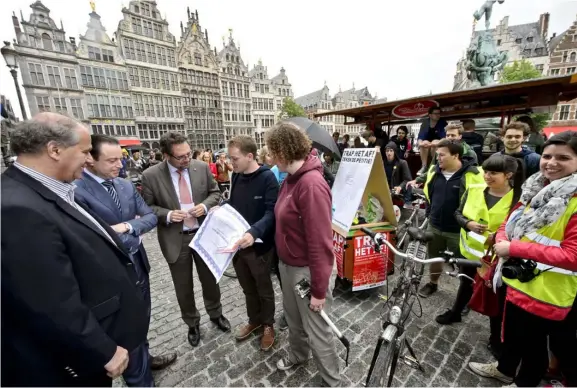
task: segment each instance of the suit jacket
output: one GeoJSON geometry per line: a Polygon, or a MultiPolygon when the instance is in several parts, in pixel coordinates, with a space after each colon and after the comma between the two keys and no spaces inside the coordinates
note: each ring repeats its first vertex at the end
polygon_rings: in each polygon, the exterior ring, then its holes
{"type": "Polygon", "coordinates": [[[122,211],[121,214],[112,197],[104,186],[84,171],[83,177],[76,181],[75,197],[76,201],[83,204],[103,219],[109,225],[113,225],[124,222],[130,224],[132,228],[132,233],[127,233],[118,235],[127,250],[132,254],[140,252],[146,271],[150,272],[150,267],[145,249],[140,242],[139,236],[150,231],[156,227],[157,223],[157,218],[153,211],[144,201],[133,185],[129,181],[119,178],[113,179],[113,185],[118,195],[122,211]],[[140,218],[136,219],[137,214],[140,218]]]}
{"type": "Polygon", "coordinates": [[[146,304],[138,287],[136,273],[126,251],[112,229],[96,215],[87,210],[101,224],[115,242],[110,241],[96,226],[76,209],[35,179],[15,167],[9,167],[1,177],[2,240],[1,244],[2,356],[2,385],[57,386],[94,384],[106,379],[104,365],[110,361],[118,345],[131,351],[146,340],[148,323],[146,304]]]}
{"type": "MultiPolygon", "coordinates": [[[[167,216],[170,211],[180,209],[178,198],[170,173],[167,160],[144,171],[142,178],[142,192],[145,202],[151,207],[158,218],[158,237],[161,250],[168,263],[175,263],[182,248],[182,233],[183,223],[167,223],[167,216]]],[[[197,160],[192,160],[188,168],[192,190],[192,195],[195,204],[204,204],[208,210],[219,203],[222,196],[208,164],[197,160]]],[[[202,223],[206,217],[201,217],[198,221],[202,223]]]]}

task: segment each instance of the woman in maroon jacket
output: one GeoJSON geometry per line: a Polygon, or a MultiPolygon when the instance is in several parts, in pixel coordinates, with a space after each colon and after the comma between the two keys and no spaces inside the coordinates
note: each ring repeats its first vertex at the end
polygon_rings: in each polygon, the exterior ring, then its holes
{"type": "Polygon", "coordinates": [[[302,130],[290,123],[280,122],[268,132],[266,141],[269,152],[281,172],[289,173],[281,186],[275,208],[276,227],[275,242],[280,261],[284,310],[285,317],[289,328],[289,341],[290,347],[288,357],[280,359],[277,364],[278,369],[287,370],[308,360],[311,351],[322,379],[330,386],[338,386],[340,379],[339,364],[331,330],[318,313],[324,308],[326,312],[332,303],[332,294],[328,286],[334,263],[332,244],[332,202],[331,191],[323,176],[323,168],[319,159],[309,154],[311,147],[311,142],[302,130]],[[311,300],[301,299],[295,291],[296,284],[305,278],[311,285],[311,300]]]}

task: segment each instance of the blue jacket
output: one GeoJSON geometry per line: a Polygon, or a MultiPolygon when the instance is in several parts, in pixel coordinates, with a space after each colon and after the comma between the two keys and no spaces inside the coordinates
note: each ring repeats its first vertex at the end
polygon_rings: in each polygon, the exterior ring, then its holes
{"type": "Polygon", "coordinates": [[[442,139],[446,137],[445,127],[448,125],[447,121],[441,118],[437,123],[435,127],[433,128],[430,127],[430,120],[431,119],[427,118],[422,122],[418,136],[418,140],[429,140],[429,141],[442,139]]]}
{"type": "MultiPolygon", "coordinates": [[[[514,154],[507,154],[521,160],[523,164],[524,172],[524,176],[525,180],[532,175],[540,171],[540,158],[541,156],[537,153],[529,149],[527,146],[523,145],[521,152],[514,154]]],[[[506,155],[505,150],[501,151],[495,154],[506,155]]]]}
{"type": "Polygon", "coordinates": [[[277,166],[276,165],[272,167],[271,170],[275,176],[279,185],[282,184],[282,183],[288,174],[287,172],[280,172],[277,166]]]}
{"type": "Polygon", "coordinates": [[[131,182],[121,178],[114,178],[113,183],[119,198],[122,210],[121,214],[111,196],[103,185],[97,181],[85,171],[82,178],[75,181],[75,200],[83,204],[99,216],[109,225],[113,225],[125,222],[131,226],[132,232],[118,235],[128,252],[133,254],[140,250],[143,262],[143,264],[148,272],[150,268],[147,256],[143,246],[140,242],[140,236],[156,227],[158,219],[151,209],[144,201],[131,182]],[[135,218],[138,214],[139,218],[135,218]]]}

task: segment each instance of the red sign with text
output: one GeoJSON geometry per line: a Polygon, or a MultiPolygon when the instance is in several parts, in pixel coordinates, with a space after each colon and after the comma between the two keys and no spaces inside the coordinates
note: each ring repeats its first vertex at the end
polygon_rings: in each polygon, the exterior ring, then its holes
{"type": "MultiPolygon", "coordinates": [[[[386,281],[387,267],[389,255],[389,248],[385,245],[381,246],[381,252],[375,252],[373,245],[373,240],[368,236],[358,236],[353,238],[354,248],[354,252],[353,291],[368,289],[384,285],[386,281]]],[[[390,233],[384,233],[385,238],[389,239],[390,233]]]]}
{"type": "Polygon", "coordinates": [[[393,115],[398,118],[417,118],[424,117],[428,114],[428,110],[432,107],[438,107],[439,105],[435,100],[430,100],[418,101],[420,102],[407,103],[396,106],[392,111],[393,115]]]}
{"type": "Polygon", "coordinates": [[[333,249],[334,255],[337,265],[338,278],[344,278],[344,257],[345,253],[344,249],[345,242],[345,238],[339,234],[333,231],[333,249]]]}

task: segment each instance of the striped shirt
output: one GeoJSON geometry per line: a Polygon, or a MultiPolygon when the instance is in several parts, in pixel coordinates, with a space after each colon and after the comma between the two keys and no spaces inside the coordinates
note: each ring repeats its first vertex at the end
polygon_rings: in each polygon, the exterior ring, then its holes
{"type": "Polygon", "coordinates": [[[39,182],[62,199],[79,212],[87,219],[95,225],[112,243],[117,245],[105,229],[93,217],[74,201],[74,192],[75,186],[74,184],[62,182],[54,179],[25,166],[17,162],[12,165],[39,182]]]}

